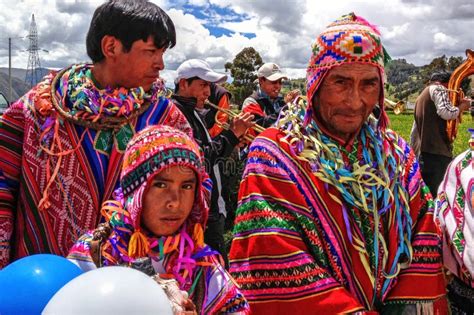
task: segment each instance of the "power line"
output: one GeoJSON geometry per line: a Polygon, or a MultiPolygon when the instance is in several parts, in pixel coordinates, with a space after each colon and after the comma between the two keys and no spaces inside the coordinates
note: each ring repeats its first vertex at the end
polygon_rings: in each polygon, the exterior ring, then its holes
{"type": "Polygon", "coordinates": [[[26,36],[0,36],[0,40],[11,39],[24,39],[28,37],[26,36]]]}

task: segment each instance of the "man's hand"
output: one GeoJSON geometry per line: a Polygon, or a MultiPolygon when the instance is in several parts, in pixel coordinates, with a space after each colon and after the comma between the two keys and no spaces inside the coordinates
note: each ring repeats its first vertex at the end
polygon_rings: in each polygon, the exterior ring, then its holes
{"type": "Polygon", "coordinates": [[[295,99],[296,98],[301,95],[301,93],[299,89],[295,89],[287,93],[284,97],[284,102],[287,103],[292,103],[295,99]]]}
{"type": "Polygon", "coordinates": [[[470,105],[472,100],[468,98],[463,98],[460,103],[458,107],[461,113],[470,109],[470,105]]]}
{"type": "Polygon", "coordinates": [[[178,283],[175,279],[167,279],[161,278],[159,274],[156,274],[151,278],[156,281],[164,291],[166,295],[170,302],[174,315],[197,315],[196,307],[186,291],[180,290],[178,283]]]}
{"type": "Polygon", "coordinates": [[[235,117],[231,123],[230,130],[234,133],[237,138],[239,138],[245,134],[248,128],[252,127],[255,123],[251,120],[253,120],[255,116],[249,113],[240,113],[239,115],[235,117]]]}
{"type": "Polygon", "coordinates": [[[176,314],[183,315],[196,315],[198,314],[196,310],[196,308],[192,300],[188,298],[183,302],[182,307],[185,309],[181,311],[176,314]]]}

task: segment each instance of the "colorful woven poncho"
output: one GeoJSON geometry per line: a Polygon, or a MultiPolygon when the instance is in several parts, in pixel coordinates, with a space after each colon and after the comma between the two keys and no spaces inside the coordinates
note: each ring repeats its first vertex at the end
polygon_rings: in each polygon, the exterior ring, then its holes
{"type": "Polygon", "coordinates": [[[100,208],[103,201],[110,199],[118,185],[119,171],[126,143],[134,133],[149,125],[167,124],[187,132],[192,132],[184,116],[161,92],[157,84],[146,94],[142,88],[130,89],[99,89],[90,76],[91,65],[74,65],[58,74],[54,73],[48,76],[23,97],[11,106],[1,118],[0,127],[0,221],[0,268],[18,258],[37,253],[51,253],[64,256],[80,235],[96,226],[100,219],[100,208]]]}
{"type": "MultiPolygon", "coordinates": [[[[230,255],[230,270],[256,314],[330,314],[369,311],[379,312],[397,305],[415,304],[414,309],[433,309],[434,302],[445,294],[441,263],[439,232],[433,220],[433,202],[420,175],[418,163],[413,152],[397,134],[384,127],[387,123],[382,104],[379,117],[370,116],[353,140],[352,148],[345,147],[324,133],[313,118],[311,107],[295,103],[282,115],[277,128],[267,129],[252,143],[239,192],[239,200],[230,255]]],[[[308,100],[312,99],[324,77],[332,68],[344,63],[365,63],[379,68],[382,82],[384,53],[378,33],[367,21],[350,13],[329,26],[316,41],[308,69],[308,100]]]]}
{"type": "MultiPolygon", "coordinates": [[[[180,289],[188,292],[200,314],[224,314],[237,312],[248,313],[249,306],[233,281],[219,261],[220,255],[204,244],[204,231],[208,214],[211,182],[204,168],[203,159],[198,145],[188,136],[168,126],[151,126],[138,133],[130,142],[125,153],[121,179],[121,189],[117,191],[116,199],[104,203],[103,210],[113,231],[101,244],[99,266],[132,265],[136,260],[145,257],[151,258],[154,274],[158,273],[163,278],[172,278],[177,280],[180,289]],[[197,186],[193,208],[185,222],[172,236],[157,236],[148,231],[141,222],[144,195],[154,176],[170,166],[186,167],[193,171],[197,178],[197,186]]],[[[93,246],[93,235],[92,231],[83,235],[70,252],[68,257],[85,271],[97,268],[92,256],[93,246]]]]}
{"type": "MultiPolygon", "coordinates": [[[[429,192],[421,179],[417,162],[413,153],[402,139],[389,130],[382,136],[391,143],[382,154],[383,159],[393,158],[398,169],[386,170],[394,172],[395,177],[380,185],[374,181],[369,181],[377,172],[361,174],[376,190],[375,194],[365,192],[361,197],[369,199],[374,207],[365,209],[346,201],[337,187],[316,171],[318,163],[301,161],[287,142],[285,133],[271,127],[255,140],[251,147],[246,168],[239,192],[239,201],[230,256],[231,274],[236,280],[250,304],[252,311],[258,314],[281,314],[319,310],[327,314],[380,309],[384,303],[412,303],[435,300],[445,294],[439,249],[440,239],[433,218],[433,203],[428,196],[429,192]],[[391,196],[388,192],[395,185],[401,196],[391,196]],[[387,208],[380,207],[384,198],[388,198],[387,208]]],[[[373,149],[361,137],[353,153],[362,166],[368,164],[362,152],[369,152],[374,159],[373,149]]],[[[351,165],[350,156],[344,155],[345,165],[351,165]]],[[[325,143],[337,147],[335,143],[325,143]]]]}
{"type": "Polygon", "coordinates": [[[448,167],[444,179],[440,185],[438,191],[438,196],[436,202],[436,212],[441,224],[444,235],[443,250],[443,255],[444,263],[448,270],[474,290],[474,130],[470,130],[473,134],[470,140],[470,148],[456,157],[448,167]]]}

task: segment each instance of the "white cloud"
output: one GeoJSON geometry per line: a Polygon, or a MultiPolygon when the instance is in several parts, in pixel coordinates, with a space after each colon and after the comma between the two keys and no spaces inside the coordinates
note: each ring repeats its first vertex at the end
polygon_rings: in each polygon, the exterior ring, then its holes
{"type": "MultiPolygon", "coordinates": [[[[183,61],[190,58],[206,59],[215,69],[223,69],[225,62],[232,61],[236,54],[246,47],[252,46],[261,54],[264,61],[273,61],[285,68],[291,77],[304,76],[305,68],[310,55],[310,46],[317,34],[328,24],[340,16],[352,11],[379,26],[384,44],[393,58],[404,58],[409,62],[419,65],[427,64],[435,57],[443,55],[465,56],[463,51],[474,43],[474,5],[471,0],[396,0],[390,1],[368,0],[332,0],[329,6],[313,0],[264,0],[258,1],[236,0],[152,0],[168,12],[175,24],[177,32],[177,45],[165,54],[166,69],[163,74],[169,81],[174,75],[173,71],[183,61]],[[198,6],[208,21],[184,12],[184,4],[198,6]],[[245,17],[242,21],[231,16],[221,15],[216,10],[205,11],[213,6],[223,8],[227,11],[231,10],[245,17]],[[229,30],[234,33],[215,36],[206,27],[206,23],[229,30]],[[248,39],[244,33],[252,33],[256,36],[248,39]]],[[[28,59],[28,41],[24,38],[28,33],[32,12],[37,22],[40,47],[50,53],[39,51],[42,65],[50,67],[63,67],[72,63],[88,60],[85,50],[85,36],[94,10],[103,0],[0,0],[0,67],[8,66],[8,37],[13,37],[13,67],[26,68],[28,59]]]]}
{"type": "Polygon", "coordinates": [[[442,32],[438,32],[433,35],[433,37],[434,43],[439,46],[442,46],[455,47],[457,43],[457,40],[450,37],[442,32]]]}
{"type": "Polygon", "coordinates": [[[208,5],[208,1],[206,0],[190,0],[189,3],[190,5],[197,6],[206,6],[208,5]]]}
{"type": "Polygon", "coordinates": [[[409,32],[410,23],[409,22],[399,25],[394,25],[393,27],[389,28],[382,27],[381,30],[383,33],[383,38],[386,40],[402,37],[407,35],[408,30],[409,32]]]}
{"type": "Polygon", "coordinates": [[[290,79],[305,78],[306,76],[306,69],[298,68],[286,68],[282,69],[287,75],[290,79]]]}
{"type": "Polygon", "coordinates": [[[253,19],[246,20],[239,22],[226,22],[219,24],[219,27],[225,28],[235,32],[246,33],[255,33],[258,27],[258,23],[259,23],[257,18],[251,18],[253,19]]]}

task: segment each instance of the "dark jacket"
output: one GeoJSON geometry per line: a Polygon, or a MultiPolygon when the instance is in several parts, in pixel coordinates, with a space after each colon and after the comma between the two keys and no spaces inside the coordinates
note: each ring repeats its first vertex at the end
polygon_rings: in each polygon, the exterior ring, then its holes
{"type": "MultiPolygon", "coordinates": [[[[186,117],[193,130],[193,135],[196,141],[200,146],[204,153],[206,168],[213,182],[213,187],[211,195],[210,212],[210,219],[219,213],[219,198],[221,198],[221,205],[223,203],[221,188],[219,189],[221,175],[218,167],[214,167],[222,160],[222,164],[224,162],[224,158],[230,156],[235,146],[239,143],[239,139],[235,136],[233,132],[229,130],[224,130],[217,136],[211,139],[207,130],[208,126],[206,126],[203,119],[195,109],[196,101],[194,98],[187,98],[176,95],[172,96],[173,101],[186,117]]],[[[225,202],[224,204],[224,212],[225,210],[225,202]]]]}
{"type": "Polygon", "coordinates": [[[249,112],[255,116],[254,120],[257,124],[266,128],[270,127],[276,121],[281,110],[285,105],[283,98],[279,96],[272,102],[269,97],[260,92],[254,91],[254,93],[244,100],[243,108],[243,112],[249,112]],[[256,108],[255,105],[258,105],[259,108],[256,108]]]}
{"type": "MultiPolygon", "coordinates": [[[[213,83],[211,83],[211,93],[208,99],[212,103],[219,106],[219,102],[224,95],[227,95],[229,100],[230,100],[232,96],[230,92],[228,90],[221,86],[217,84],[213,83]]],[[[204,120],[205,123],[208,129],[209,129],[214,126],[216,118],[216,114],[218,113],[217,109],[210,107],[209,112],[205,115],[204,120]]]]}
{"type": "Polygon", "coordinates": [[[449,139],[447,132],[447,121],[443,119],[438,115],[436,106],[432,99],[431,99],[428,85],[417,98],[414,112],[415,120],[421,142],[420,151],[426,153],[436,154],[452,158],[452,144],[449,139]]]}

